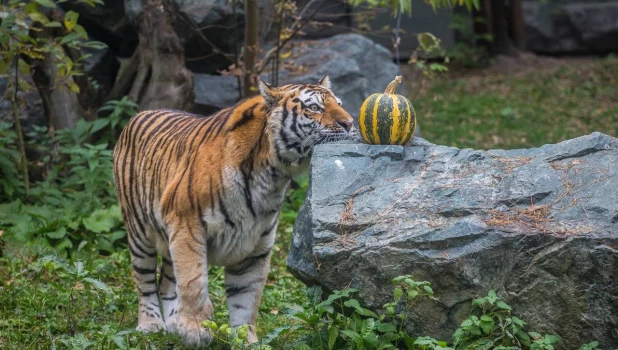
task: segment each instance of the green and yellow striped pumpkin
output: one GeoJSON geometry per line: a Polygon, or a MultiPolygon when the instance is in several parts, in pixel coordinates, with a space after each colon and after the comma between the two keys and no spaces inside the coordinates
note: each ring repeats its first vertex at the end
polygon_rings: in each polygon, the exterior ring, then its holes
{"type": "Polygon", "coordinates": [[[363,138],[368,144],[382,145],[403,145],[408,143],[412,138],[414,134],[416,126],[416,115],[413,107],[410,101],[403,96],[395,94],[395,88],[402,80],[401,76],[397,76],[394,81],[389,84],[383,94],[377,93],[370,96],[365,100],[361,106],[359,120],[360,132],[363,138]]]}

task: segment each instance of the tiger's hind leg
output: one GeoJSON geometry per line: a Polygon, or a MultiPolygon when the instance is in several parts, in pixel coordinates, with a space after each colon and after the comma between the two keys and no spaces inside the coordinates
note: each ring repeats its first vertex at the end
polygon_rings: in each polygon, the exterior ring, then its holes
{"type": "Polygon", "coordinates": [[[182,337],[184,344],[192,346],[206,346],[210,344],[212,337],[208,330],[201,326],[201,322],[212,319],[213,307],[208,292],[207,246],[204,231],[199,223],[187,218],[171,217],[169,221],[170,235],[169,245],[178,292],[178,311],[176,317],[176,332],[182,337]]]}
{"type": "Polygon", "coordinates": [[[168,250],[166,253],[162,255],[162,262],[161,271],[159,279],[159,292],[162,305],[162,310],[165,321],[165,325],[168,332],[177,332],[176,328],[178,308],[178,296],[176,280],[171,256],[168,250]]]}
{"type": "Polygon", "coordinates": [[[237,264],[225,267],[225,288],[226,292],[228,309],[230,314],[230,326],[235,327],[246,324],[249,326],[248,335],[248,342],[253,343],[258,341],[256,333],[256,324],[262,291],[267,278],[270,265],[270,257],[276,231],[276,224],[263,233],[257,245],[252,254],[237,264]]]}
{"type": "Polygon", "coordinates": [[[136,229],[132,229],[137,225],[127,225],[129,249],[130,249],[134,278],[139,295],[139,300],[138,321],[137,330],[144,332],[155,332],[165,329],[165,325],[161,314],[156,277],[157,254],[156,249],[147,235],[136,229]]]}

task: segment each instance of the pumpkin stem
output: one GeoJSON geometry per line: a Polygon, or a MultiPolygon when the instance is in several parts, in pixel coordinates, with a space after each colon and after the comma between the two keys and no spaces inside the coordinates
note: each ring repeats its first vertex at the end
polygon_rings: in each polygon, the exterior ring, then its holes
{"type": "Polygon", "coordinates": [[[394,80],[389,84],[385,90],[384,94],[394,94],[397,86],[399,84],[402,82],[402,76],[396,76],[395,80],[394,80]]]}

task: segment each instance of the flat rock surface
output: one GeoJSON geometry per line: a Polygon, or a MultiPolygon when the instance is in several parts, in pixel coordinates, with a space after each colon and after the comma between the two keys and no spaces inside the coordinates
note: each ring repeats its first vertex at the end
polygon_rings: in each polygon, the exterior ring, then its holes
{"type": "Polygon", "coordinates": [[[452,333],[470,313],[472,300],[494,289],[534,331],[556,334],[563,338],[560,348],[573,349],[597,339],[603,349],[618,346],[618,139],[599,133],[533,149],[481,151],[434,145],[416,137],[410,146],[373,146],[362,144],[329,144],[317,146],[312,159],[307,199],[298,216],[288,262],[290,270],[307,284],[320,284],[330,291],[354,286],[360,290],[360,300],[369,308],[378,309],[392,300],[392,277],[410,274],[417,280],[429,280],[440,301],[423,301],[411,312],[408,330],[414,335],[428,335],[450,341],[452,333]]]}

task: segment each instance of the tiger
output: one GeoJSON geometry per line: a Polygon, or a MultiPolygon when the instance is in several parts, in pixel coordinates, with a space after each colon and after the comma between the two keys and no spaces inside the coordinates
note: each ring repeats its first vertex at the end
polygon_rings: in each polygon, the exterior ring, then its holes
{"type": "Polygon", "coordinates": [[[199,323],[212,319],[213,306],[208,293],[208,265],[223,266],[230,327],[248,326],[248,343],[257,342],[256,323],[261,296],[270,266],[270,257],[277,229],[279,215],[291,180],[307,170],[310,156],[315,145],[327,142],[352,138],[355,131],[352,118],[332,91],[329,77],[325,76],[316,84],[293,84],[275,87],[258,80],[258,94],[210,116],[201,116],[174,110],[150,110],[137,113],[123,129],[113,152],[114,181],[127,234],[133,274],[139,301],[137,330],[144,332],[166,331],[179,334],[185,345],[201,347],[210,345],[213,335],[199,323]]]}

